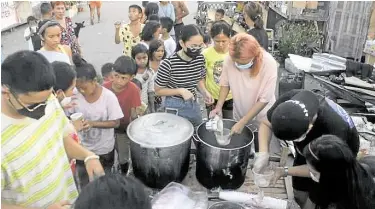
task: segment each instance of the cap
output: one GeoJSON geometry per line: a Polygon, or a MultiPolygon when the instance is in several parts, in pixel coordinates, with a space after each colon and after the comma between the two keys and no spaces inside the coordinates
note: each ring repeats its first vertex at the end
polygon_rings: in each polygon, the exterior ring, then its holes
{"type": "Polygon", "coordinates": [[[319,101],[317,97],[313,92],[304,90],[300,92],[293,97],[289,100],[281,104],[273,111],[271,119],[272,128],[274,133],[277,138],[284,140],[294,140],[300,137],[307,132],[310,123],[311,123],[319,108],[319,101]]]}

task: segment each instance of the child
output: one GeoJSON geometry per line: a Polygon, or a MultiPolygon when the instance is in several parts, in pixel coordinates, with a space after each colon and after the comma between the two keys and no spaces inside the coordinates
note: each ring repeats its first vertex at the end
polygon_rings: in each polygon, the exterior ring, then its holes
{"type": "Polygon", "coordinates": [[[113,64],[111,63],[107,63],[103,65],[101,69],[101,73],[104,80],[103,84],[104,83],[105,83],[109,81],[112,81],[113,79],[113,64]]]}
{"type": "Polygon", "coordinates": [[[145,190],[145,186],[134,178],[128,177],[124,177],[118,174],[107,174],[104,176],[102,176],[87,185],[80,194],[75,202],[74,209],[124,209],[128,208],[137,209],[151,209],[151,202],[145,190]]]}
{"type": "Polygon", "coordinates": [[[52,19],[52,7],[50,3],[44,2],[46,3],[42,3],[40,7],[41,14],[42,18],[41,17],[42,22],[44,20],[52,19]]]}
{"type": "Polygon", "coordinates": [[[41,39],[39,35],[37,35],[37,20],[34,16],[30,16],[27,18],[27,22],[28,26],[25,30],[24,33],[24,37],[27,42],[28,42],[28,46],[29,50],[34,51],[36,51],[40,49],[41,47],[41,39]],[[39,44],[38,42],[39,40],[39,44]]]}
{"type": "Polygon", "coordinates": [[[140,42],[141,38],[140,36],[141,32],[143,29],[144,25],[140,22],[143,15],[141,7],[137,5],[132,5],[130,6],[129,7],[129,13],[128,18],[129,16],[130,23],[121,26],[121,22],[117,21],[115,24],[115,43],[118,44],[123,41],[124,46],[123,53],[126,57],[131,55],[131,48],[135,45],[140,42]]]}
{"type": "MultiPolygon", "coordinates": [[[[141,105],[142,106],[137,107],[136,110],[137,114],[140,116],[144,115],[147,109],[147,104],[145,104],[142,100],[141,105]]],[[[136,85],[139,89],[140,95],[142,91],[142,84],[137,78],[133,78],[132,82],[135,84],[136,84],[136,85]]]]}
{"type": "Polygon", "coordinates": [[[174,39],[169,34],[174,25],[172,19],[171,19],[168,17],[162,17],[161,16],[160,21],[162,28],[162,39],[164,42],[164,44],[166,52],[166,56],[169,57],[176,51],[176,43],[174,39]]]}
{"type": "Polygon", "coordinates": [[[223,19],[224,17],[225,11],[222,9],[217,9],[215,15],[215,21],[219,21],[223,19]]]}
{"type": "Polygon", "coordinates": [[[149,70],[148,65],[149,61],[148,54],[148,49],[142,44],[138,44],[132,48],[132,58],[135,59],[138,68],[137,71],[135,78],[139,80],[142,84],[141,97],[142,102],[146,104],[149,108],[149,112],[155,112],[153,107],[155,94],[154,91],[154,84],[153,73],[149,70]]]}

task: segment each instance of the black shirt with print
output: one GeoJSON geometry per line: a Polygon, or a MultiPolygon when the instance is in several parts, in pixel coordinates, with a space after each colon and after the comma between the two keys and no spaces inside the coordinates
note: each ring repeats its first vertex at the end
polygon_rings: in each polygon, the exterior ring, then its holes
{"type": "MultiPolygon", "coordinates": [[[[353,121],[345,110],[340,106],[331,100],[320,95],[316,94],[316,95],[319,100],[319,109],[317,113],[317,118],[312,128],[306,136],[306,138],[301,142],[293,142],[296,149],[296,155],[293,166],[297,166],[306,164],[305,158],[302,154],[305,146],[315,139],[323,135],[328,135],[326,134],[334,135],[338,137],[347,142],[354,155],[356,156],[359,150],[359,136],[353,121]]],[[[304,191],[311,191],[316,183],[309,178],[297,177],[293,177],[293,188],[297,190],[304,191]]],[[[290,99],[297,94],[303,90],[297,89],[299,90],[292,90],[282,95],[275,103],[270,109],[267,113],[267,117],[270,122],[271,120],[272,114],[276,107],[280,104],[290,99]]]]}

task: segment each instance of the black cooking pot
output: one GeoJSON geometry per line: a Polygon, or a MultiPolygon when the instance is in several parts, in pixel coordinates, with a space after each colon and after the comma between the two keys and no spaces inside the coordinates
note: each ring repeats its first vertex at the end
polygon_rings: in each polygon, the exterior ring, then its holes
{"type": "MultiPolygon", "coordinates": [[[[204,122],[198,126],[193,137],[196,142],[197,149],[196,154],[196,176],[198,181],[206,188],[210,189],[219,187],[223,189],[238,189],[244,182],[251,150],[250,147],[253,141],[254,135],[249,126],[244,128],[241,134],[234,134],[231,138],[231,143],[223,147],[217,143],[214,133],[212,131],[208,131],[204,122]]],[[[236,123],[236,121],[229,119],[223,119],[224,128],[231,129],[236,123]]]]}
{"type": "Polygon", "coordinates": [[[162,189],[171,182],[181,182],[187,174],[189,167],[191,136],[193,135],[194,129],[191,123],[187,120],[181,117],[167,113],[152,113],[139,118],[133,121],[128,127],[127,132],[130,139],[130,143],[131,157],[134,175],[146,185],[152,188],[162,189]]]}

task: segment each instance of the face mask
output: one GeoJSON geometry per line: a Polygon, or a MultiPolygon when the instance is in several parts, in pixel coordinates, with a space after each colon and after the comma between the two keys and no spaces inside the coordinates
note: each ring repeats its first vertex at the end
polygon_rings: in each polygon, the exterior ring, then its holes
{"type": "Polygon", "coordinates": [[[248,64],[244,64],[244,65],[239,64],[236,62],[235,61],[235,65],[238,69],[242,70],[245,70],[250,69],[253,65],[254,64],[252,59],[248,64]]]}
{"type": "Polygon", "coordinates": [[[193,48],[189,47],[188,47],[186,52],[185,50],[186,55],[190,57],[190,58],[194,58],[201,54],[202,48],[203,47],[199,47],[193,48]]]}
{"type": "Polygon", "coordinates": [[[32,109],[43,103],[39,103],[32,105],[27,108],[24,108],[17,110],[18,113],[24,116],[32,118],[38,120],[45,115],[45,113],[46,105],[43,105],[32,111],[27,110],[30,109],[32,109]]]}
{"type": "Polygon", "coordinates": [[[310,176],[312,180],[318,183],[319,183],[320,175],[320,173],[318,173],[315,175],[311,172],[310,171],[310,176]]]}

